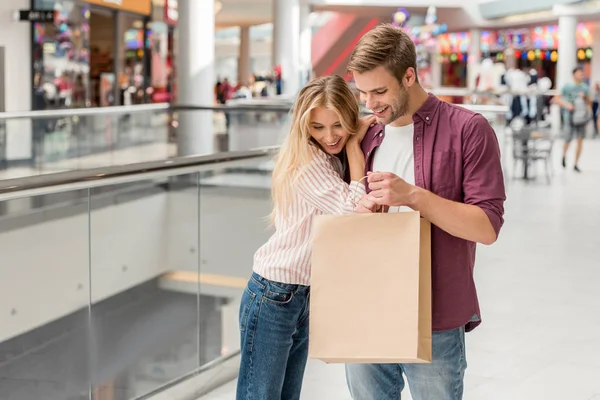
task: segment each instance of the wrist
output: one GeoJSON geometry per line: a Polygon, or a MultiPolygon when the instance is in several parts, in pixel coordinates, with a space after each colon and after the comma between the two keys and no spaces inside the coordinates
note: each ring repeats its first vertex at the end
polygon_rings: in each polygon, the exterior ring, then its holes
{"type": "Polygon", "coordinates": [[[347,152],[354,152],[354,153],[358,152],[362,153],[361,144],[358,140],[353,137],[351,137],[348,141],[346,145],[346,148],[347,152]]]}
{"type": "Polygon", "coordinates": [[[423,212],[424,206],[426,204],[428,195],[432,193],[417,186],[412,186],[412,188],[409,192],[407,204],[410,208],[416,211],[423,212]]]}

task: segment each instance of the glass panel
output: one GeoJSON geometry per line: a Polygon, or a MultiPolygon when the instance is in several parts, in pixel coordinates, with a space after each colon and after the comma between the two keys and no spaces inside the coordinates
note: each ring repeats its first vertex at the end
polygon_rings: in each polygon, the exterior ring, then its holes
{"type": "Polygon", "coordinates": [[[0,121],[0,161],[4,158],[9,160],[4,165],[0,162],[0,168],[10,168],[10,171],[0,171],[0,179],[11,178],[66,171],[168,159],[176,154],[175,144],[171,143],[172,130],[170,113],[165,110],[115,115],[99,115],[33,119],[14,119],[5,123],[0,121]],[[15,134],[8,136],[8,140],[17,142],[12,147],[31,146],[30,156],[26,158],[20,154],[19,165],[17,169],[9,161],[16,161],[3,153],[2,138],[6,138],[6,132],[15,134]],[[31,144],[26,140],[28,126],[31,130],[31,144]]]}
{"type": "Polygon", "coordinates": [[[239,332],[238,324],[239,300],[252,270],[253,256],[257,249],[267,241],[272,232],[268,225],[268,216],[271,211],[270,191],[272,162],[270,157],[246,161],[234,167],[228,167],[202,174],[200,180],[200,225],[202,277],[206,280],[200,285],[200,293],[208,295],[214,295],[225,298],[220,307],[221,313],[221,331],[219,336],[211,336],[212,332],[217,333],[216,329],[212,329],[207,319],[201,318],[201,336],[204,340],[202,361],[207,361],[220,355],[224,356],[239,350],[239,332]]]}
{"type": "Polygon", "coordinates": [[[51,117],[31,120],[27,119],[12,119],[0,124],[0,179],[5,179],[44,174],[168,159],[178,155],[197,155],[212,152],[243,151],[280,144],[289,131],[289,111],[230,111],[226,112],[206,110],[170,112],[165,110],[133,113],[85,116],[51,117]],[[14,153],[17,149],[20,154],[2,154],[2,137],[11,142],[8,147],[14,153]],[[205,141],[212,144],[210,151],[204,151],[205,141]]]}
{"type": "Polygon", "coordinates": [[[210,318],[218,311],[214,304],[218,299],[204,300],[200,303],[206,308],[198,309],[197,277],[199,273],[198,252],[198,174],[191,174],[168,178],[138,182],[112,187],[111,192],[92,190],[91,211],[91,266],[92,322],[94,336],[91,348],[92,355],[93,399],[127,400],[147,393],[199,367],[198,334],[199,316],[210,318]]]}
{"type": "Polygon", "coordinates": [[[180,154],[187,155],[196,153],[187,151],[194,148],[191,142],[202,140],[201,136],[212,128],[213,136],[213,152],[244,151],[281,144],[289,129],[289,111],[264,111],[260,110],[254,111],[215,111],[195,110],[193,111],[179,111],[172,114],[175,119],[174,126],[178,127],[175,131],[179,149],[184,151],[180,154]],[[205,130],[199,129],[198,126],[207,126],[205,130]]]}
{"type": "Polygon", "coordinates": [[[89,250],[87,189],[78,193],[66,192],[50,207],[38,206],[44,202],[40,196],[0,202],[0,251],[2,255],[0,266],[0,372],[0,398],[15,400],[45,399],[50,400],[89,399],[89,298],[89,250]]]}

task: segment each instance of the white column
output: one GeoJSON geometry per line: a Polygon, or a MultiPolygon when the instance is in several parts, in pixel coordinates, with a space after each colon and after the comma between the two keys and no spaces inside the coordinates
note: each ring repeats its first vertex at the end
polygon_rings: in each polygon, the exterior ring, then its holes
{"type": "MultiPolygon", "coordinates": [[[[178,43],[178,103],[184,105],[212,105],[215,81],[214,67],[215,53],[215,40],[214,36],[215,22],[213,1],[179,0],[178,43]]],[[[212,153],[214,151],[213,116],[211,111],[187,111],[179,113],[179,127],[177,132],[178,148],[178,155],[183,156],[212,153]]]]}
{"type": "Polygon", "coordinates": [[[273,0],[273,9],[274,20],[273,25],[273,61],[274,65],[280,65],[282,73],[282,95],[295,95],[299,89],[300,79],[300,73],[298,70],[299,61],[300,33],[300,19],[299,0],[273,0]]]}
{"type": "Polygon", "coordinates": [[[441,55],[439,53],[436,48],[430,55],[431,80],[432,87],[437,88],[441,87],[442,81],[442,63],[440,59],[441,55]]]}
{"type": "Polygon", "coordinates": [[[240,43],[238,65],[238,84],[246,86],[248,85],[249,77],[251,73],[250,38],[250,27],[244,26],[240,28],[240,43]]]}
{"type": "Polygon", "coordinates": [[[557,83],[556,87],[559,91],[566,84],[572,82],[572,71],[577,65],[577,52],[576,37],[577,19],[575,16],[567,15],[559,16],[559,23],[558,25],[560,34],[558,50],[557,75],[556,79],[557,83]]]}
{"type": "Polygon", "coordinates": [[[299,67],[301,79],[300,84],[300,88],[307,84],[311,77],[312,73],[312,32],[309,19],[311,11],[311,6],[307,2],[301,1],[299,8],[299,26],[300,32],[299,67]]]}
{"type": "Polygon", "coordinates": [[[591,61],[591,71],[590,84],[592,91],[596,82],[600,82],[600,24],[598,23],[593,25],[591,34],[593,38],[592,47],[592,51],[593,53],[591,61]]]}
{"type": "Polygon", "coordinates": [[[480,29],[470,29],[470,45],[468,54],[467,71],[467,88],[470,90],[475,90],[476,86],[476,79],[479,72],[479,67],[481,60],[481,53],[480,49],[481,33],[480,29]]]}

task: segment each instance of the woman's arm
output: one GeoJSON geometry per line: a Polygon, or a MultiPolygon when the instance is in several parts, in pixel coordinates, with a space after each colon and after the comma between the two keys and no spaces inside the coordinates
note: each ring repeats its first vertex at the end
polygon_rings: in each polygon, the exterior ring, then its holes
{"type": "Polygon", "coordinates": [[[353,213],[355,206],[360,198],[366,194],[365,185],[352,177],[351,184],[346,183],[341,177],[337,170],[333,166],[324,152],[320,150],[315,150],[315,155],[312,162],[299,173],[294,187],[299,193],[303,199],[316,208],[326,214],[348,214],[353,213]]]}

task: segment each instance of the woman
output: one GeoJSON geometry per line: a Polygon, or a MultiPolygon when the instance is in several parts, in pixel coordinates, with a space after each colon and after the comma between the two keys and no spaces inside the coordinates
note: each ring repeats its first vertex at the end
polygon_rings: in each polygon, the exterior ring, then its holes
{"type": "Polygon", "coordinates": [[[369,126],[375,122],[374,116],[359,119],[359,106],[345,81],[340,76],[328,76],[313,80],[300,92],[293,110],[291,131],[280,151],[273,173],[272,192],[274,207],[271,219],[276,229],[275,234],[255,253],[253,273],[242,298],[240,308],[241,362],[237,390],[237,400],[290,400],[299,399],[308,352],[308,322],[312,220],[314,215],[352,213],[356,202],[365,194],[365,187],[360,182],[364,173],[365,161],[360,144],[369,126]]]}

